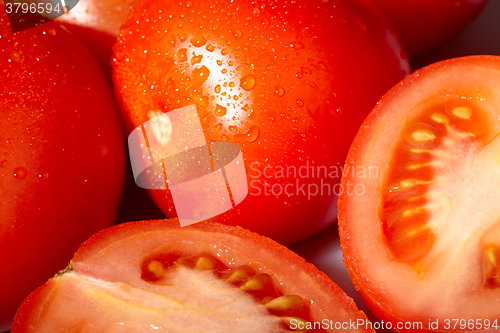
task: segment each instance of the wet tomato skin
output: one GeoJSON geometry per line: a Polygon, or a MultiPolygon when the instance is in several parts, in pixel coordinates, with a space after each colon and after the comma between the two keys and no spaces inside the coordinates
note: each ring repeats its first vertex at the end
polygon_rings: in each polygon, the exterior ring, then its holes
{"type": "MultiPolygon", "coordinates": [[[[212,219],[218,222],[245,227],[284,243],[290,243],[306,237],[333,223],[336,218],[336,198],[333,187],[339,183],[342,165],[351,141],[363,119],[383,93],[410,72],[409,64],[396,37],[371,4],[363,1],[304,2],[288,3],[284,1],[232,2],[219,0],[214,2],[143,1],[124,24],[116,44],[113,62],[115,87],[126,127],[130,131],[149,120],[151,112],[166,112],[192,104],[196,105],[207,141],[231,141],[242,148],[250,194],[238,206],[212,219]],[[337,175],[316,177],[279,177],[279,169],[307,167],[307,165],[327,168],[329,173],[336,167],[337,175]],[[306,192],[308,185],[320,187],[321,181],[326,182],[324,195],[306,192]],[[250,76],[255,83],[250,87],[245,84],[250,76]]],[[[177,216],[169,191],[149,190],[150,195],[168,217],[177,216]]]]}
{"type": "MultiPolygon", "coordinates": [[[[491,301],[499,291],[498,272],[484,270],[483,261],[489,259],[486,249],[498,249],[499,224],[483,229],[484,234],[474,246],[465,247],[465,253],[478,253],[479,259],[470,255],[455,266],[452,257],[448,262],[446,249],[438,255],[431,252],[442,238],[439,229],[425,226],[433,217],[433,207],[426,206],[438,192],[427,184],[420,184],[422,190],[411,191],[408,198],[396,193],[405,180],[422,179],[426,182],[461,182],[467,173],[459,168],[481,153],[496,137],[500,125],[498,121],[498,95],[495,90],[500,66],[500,58],[495,56],[473,56],[446,60],[418,70],[390,90],[380,101],[364,122],[350,148],[345,168],[352,167],[355,171],[360,166],[376,167],[379,172],[376,177],[366,177],[355,172],[345,172],[341,183],[364,187],[363,195],[342,195],[339,199],[339,232],[344,260],[354,285],[371,311],[380,319],[392,323],[393,327],[402,323],[423,322],[423,327],[399,330],[407,332],[481,330],[480,326],[453,329],[453,322],[446,328],[446,319],[454,318],[491,323],[497,325],[483,328],[499,329],[500,314],[496,303],[491,301]],[[445,269],[441,281],[459,280],[458,285],[465,291],[450,288],[447,301],[426,298],[426,304],[435,304],[431,307],[422,307],[417,311],[402,304],[401,299],[422,299],[425,288],[437,288],[436,295],[447,289],[428,285],[440,273],[440,269],[445,269]],[[419,168],[425,169],[430,160],[421,158],[416,164],[411,158],[402,159],[402,150],[419,155],[428,153],[452,160],[444,169],[434,163],[433,169],[415,172],[419,168]],[[402,233],[409,224],[422,235],[418,242],[413,242],[414,233],[404,237],[402,233]],[[400,220],[387,223],[387,216],[400,214],[400,220]],[[439,328],[432,328],[427,324],[439,320],[439,328]],[[398,201],[386,200],[389,195],[400,196],[398,201]],[[470,313],[456,312],[456,308],[471,309],[470,313]],[[429,128],[436,138],[420,131],[429,128]],[[424,210],[415,210],[415,203],[423,204],[424,210]],[[434,256],[432,261],[425,258],[430,252],[434,256]],[[475,306],[465,305],[469,297],[475,306]],[[466,286],[472,285],[469,289],[460,285],[463,281],[466,286]],[[447,314],[441,310],[451,308],[447,314]],[[406,221],[406,216],[415,217],[406,221]],[[429,192],[429,198],[422,198],[429,192]],[[402,171],[407,166],[410,171],[402,171]],[[452,271],[447,266],[456,267],[452,271]],[[460,266],[469,268],[460,270],[460,266]]],[[[464,193],[471,193],[468,200],[475,200],[471,190],[447,192],[452,211],[460,208],[452,205],[464,193]]],[[[480,203],[491,199],[479,198],[480,203]]],[[[476,179],[488,177],[478,174],[476,179]]],[[[498,266],[499,259],[497,252],[495,259],[498,266]]],[[[489,178],[486,183],[495,181],[489,178]]],[[[410,189],[413,184],[406,183],[410,189]]],[[[461,230],[458,225],[454,229],[461,230]]]]}
{"type": "Polygon", "coordinates": [[[16,310],[27,295],[65,266],[80,244],[92,234],[114,223],[124,179],[125,157],[122,129],[111,92],[97,63],[79,41],[59,24],[52,22],[13,35],[3,5],[0,9],[1,53],[0,61],[2,84],[0,91],[0,122],[2,126],[0,138],[0,261],[2,266],[0,300],[0,332],[9,329],[16,310]]]}
{"type": "MultiPolygon", "coordinates": [[[[353,301],[322,272],[283,246],[267,238],[243,229],[214,223],[204,222],[180,228],[176,219],[125,223],[108,228],[96,234],[83,243],[73,258],[67,270],[49,281],[30,295],[19,309],[12,329],[13,333],[28,332],[33,329],[55,326],[62,331],[70,327],[58,326],[57,319],[62,317],[50,312],[60,297],[67,293],[61,282],[65,274],[84,275],[100,280],[125,284],[136,288],[145,281],[153,285],[155,280],[141,276],[142,282],[135,282],[133,275],[138,274],[148,266],[149,258],[165,258],[165,261],[174,262],[184,251],[196,256],[202,251],[204,257],[211,257],[216,266],[221,263],[233,269],[245,266],[245,270],[270,276],[279,293],[301,297],[306,301],[308,312],[308,320],[315,322],[326,320],[336,322],[367,320],[365,315],[357,309],[353,301]],[[127,251],[126,247],[132,247],[139,257],[127,262],[121,255],[127,251]],[[46,321],[48,317],[55,318],[56,322],[46,321]],[[107,256],[101,256],[105,251],[107,256]],[[125,266],[118,264],[126,262],[125,266]]],[[[88,317],[69,319],[73,329],[78,326],[83,332],[101,318],[88,317]]],[[[75,297],[73,304],[64,304],[68,308],[76,307],[87,313],[85,302],[75,297]]],[[[123,318],[138,318],[136,314],[124,312],[123,318]]],[[[108,307],[114,305],[105,298],[100,298],[108,307]]],[[[125,325],[134,325],[133,320],[125,320],[125,325]]],[[[324,328],[321,332],[332,332],[336,329],[324,328]]],[[[179,260],[171,266],[184,265],[179,260]]],[[[360,328],[361,332],[374,332],[371,330],[360,328]]],[[[108,328],[117,323],[108,322],[108,328]]],[[[163,266],[167,270],[173,267],[163,266]]]]}
{"type": "Polygon", "coordinates": [[[404,46],[410,57],[413,58],[420,56],[434,48],[440,46],[450,38],[458,34],[470,24],[479,14],[489,0],[441,0],[443,1],[421,0],[398,1],[396,0],[371,0],[382,12],[390,22],[401,39],[404,46]]]}

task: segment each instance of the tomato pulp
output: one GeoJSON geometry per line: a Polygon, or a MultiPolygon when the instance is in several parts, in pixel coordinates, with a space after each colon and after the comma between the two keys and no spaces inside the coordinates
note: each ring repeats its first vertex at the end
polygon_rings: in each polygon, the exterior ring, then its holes
{"type": "Polygon", "coordinates": [[[18,307],[26,296],[65,266],[80,244],[92,234],[114,223],[123,185],[125,166],[123,132],[111,92],[99,67],[87,50],[65,29],[54,22],[13,34],[3,5],[0,9],[0,63],[2,84],[0,90],[0,122],[2,129],[0,136],[0,260],[2,271],[0,278],[0,331],[8,330],[18,307]]]}
{"type": "Polygon", "coordinates": [[[367,322],[366,316],[358,310],[352,300],[324,274],[291,251],[269,239],[243,229],[206,222],[181,228],[175,220],[160,220],[126,223],[109,228],[93,236],[80,247],[68,268],[29,296],[18,311],[12,332],[93,332],[97,331],[116,332],[132,331],[143,332],[161,330],[171,332],[285,332],[289,331],[334,332],[336,323],[344,323],[345,332],[374,332],[361,326],[357,329],[350,329],[345,325],[350,322],[367,322]],[[315,325],[311,330],[305,328],[315,325]]]}
{"type": "MultiPolygon", "coordinates": [[[[113,62],[115,86],[128,132],[163,113],[191,105],[196,106],[207,142],[227,141],[239,144],[243,154],[249,189],[247,198],[235,208],[212,219],[222,223],[242,226],[284,243],[289,243],[306,237],[335,222],[337,209],[336,202],[341,170],[350,143],[362,121],[381,95],[410,71],[407,59],[403,59],[401,46],[394,34],[369,2],[359,1],[230,1],[219,0],[210,2],[196,1],[142,1],[122,27],[115,49],[113,62]]],[[[150,190],[151,197],[168,217],[177,216],[169,190],[150,190]]],[[[156,132],[164,136],[159,126],[156,132]]]]}
{"type": "Polygon", "coordinates": [[[498,200],[499,193],[500,95],[497,88],[500,81],[500,57],[488,56],[474,56],[443,61],[416,72],[386,94],[365,121],[357,135],[349,152],[342,184],[357,187],[360,193],[342,195],[339,200],[339,225],[344,258],[353,282],[371,310],[382,319],[393,321],[394,327],[401,322],[419,322],[421,326],[410,329],[414,331],[423,330],[460,331],[499,328],[500,324],[500,232],[498,200]]]}

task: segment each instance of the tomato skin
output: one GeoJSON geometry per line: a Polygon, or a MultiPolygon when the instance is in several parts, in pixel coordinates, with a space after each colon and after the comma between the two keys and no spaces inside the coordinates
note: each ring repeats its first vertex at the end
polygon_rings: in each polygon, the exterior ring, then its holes
{"type": "Polygon", "coordinates": [[[392,25],[399,36],[410,58],[415,58],[420,56],[443,43],[450,38],[458,34],[470,24],[480,13],[489,0],[443,0],[439,1],[425,0],[410,0],[406,1],[390,0],[371,0],[382,12],[392,25]]]}
{"type": "Polygon", "coordinates": [[[78,246],[92,234],[114,223],[124,179],[125,163],[123,132],[110,89],[97,63],[79,41],[58,24],[53,22],[12,35],[3,5],[0,10],[1,51],[0,61],[2,84],[0,91],[0,122],[2,126],[0,142],[0,262],[2,267],[0,300],[0,332],[8,329],[19,305],[28,294],[65,266],[78,246]]]}
{"type": "Polygon", "coordinates": [[[56,19],[69,29],[89,50],[96,59],[100,65],[108,79],[111,80],[111,66],[110,62],[112,54],[112,46],[116,40],[121,24],[128,14],[133,0],[109,0],[105,1],[95,0],[79,0],[78,4],[68,13],[56,19]]]}
{"type": "MultiPolygon", "coordinates": [[[[168,111],[193,104],[197,107],[207,141],[230,141],[240,145],[244,157],[250,194],[235,208],[211,220],[244,227],[284,243],[290,243],[306,237],[334,223],[336,216],[335,195],[308,195],[300,185],[321,182],[317,179],[276,177],[279,167],[305,168],[307,164],[335,168],[343,163],[349,144],[368,111],[383,93],[410,71],[408,60],[402,58],[402,50],[396,37],[370,3],[361,1],[329,2],[304,2],[288,5],[284,2],[228,2],[220,0],[212,3],[171,1],[144,1],[125,22],[115,48],[114,67],[114,81],[125,124],[129,132],[149,119],[147,114],[152,110],[168,111]],[[210,71],[207,80],[198,87],[191,86],[193,71],[203,66],[210,71]],[[246,91],[238,86],[245,75],[254,75],[257,83],[253,89],[246,91]],[[252,125],[258,129],[258,137],[247,141],[252,125]],[[198,47],[190,43],[200,32],[204,38],[198,47]],[[217,104],[227,107],[226,116],[217,115],[217,104]],[[280,196],[269,194],[272,187],[283,190],[280,196]],[[289,196],[283,192],[286,186],[294,189],[289,196]],[[227,93],[238,97],[238,102],[223,95],[227,93]],[[187,62],[178,57],[186,50],[187,62]],[[204,57],[193,60],[193,53],[204,57]],[[174,15],[171,21],[166,20],[170,14],[174,15]],[[169,33],[158,35],[158,31],[169,33]]],[[[150,195],[168,217],[176,216],[169,191],[151,190],[150,195]]],[[[341,170],[338,176],[323,180],[332,189],[339,182],[341,170]]]]}
{"type": "MultiPolygon", "coordinates": [[[[311,310],[311,321],[320,322],[325,319],[344,322],[360,320],[367,320],[365,315],[357,309],[353,301],[334,283],[314,266],[283,246],[267,238],[243,229],[214,223],[204,222],[180,228],[177,220],[157,220],[125,223],[108,228],[94,235],[81,245],[71,262],[71,272],[114,281],[130,281],[135,271],[132,267],[124,267],[120,270],[114,269],[109,272],[100,271],[98,267],[106,267],[105,261],[123,262],[119,256],[124,247],[133,247],[141,257],[163,246],[170,251],[187,247],[181,243],[190,243],[189,247],[195,252],[201,248],[207,253],[218,257],[222,261],[228,260],[231,264],[236,266],[249,262],[258,270],[272,275],[285,294],[293,294],[312,300],[311,310]],[[116,252],[108,254],[118,256],[104,258],[99,254],[111,247],[116,247],[116,252]],[[163,240],[160,244],[156,244],[157,240],[147,241],[159,237],[163,240]],[[147,235],[148,240],[144,240],[143,235],[147,235]]],[[[54,299],[51,294],[54,290],[61,294],[65,291],[58,285],[60,277],[54,277],[28,297],[18,311],[12,329],[13,333],[30,332],[29,325],[44,327],[55,323],[43,322],[45,314],[50,310],[50,305],[54,299]],[[45,308],[45,313],[39,317],[41,308],[45,308]]],[[[375,331],[361,328],[360,332],[373,332],[375,331]]],[[[92,323],[93,318],[87,318],[86,323],[92,323]]],[[[337,331],[327,328],[327,332],[337,331]]],[[[63,332],[66,327],[59,327],[63,332]]]]}
{"type": "MultiPolygon", "coordinates": [[[[378,318],[395,326],[399,323],[423,322],[423,329],[403,329],[398,331],[411,332],[462,332],[467,330],[443,328],[443,320],[466,319],[451,312],[444,317],[433,314],[436,309],[440,310],[446,306],[428,299],[427,304],[434,304],[427,309],[419,309],[427,316],[423,321],[420,313],[412,313],[400,309],[402,304],[397,302],[389,283],[396,285],[406,284],[407,292],[403,297],[410,299],[421,297],[412,291],[419,287],[397,277],[403,270],[393,271],[388,265],[399,265],[389,247],[382,232],[382,221],[380,210],[380,190],[384,185],[382,180],[386,177],[381,171],[379,179],[363,179],[350,172],[344,173],[342,184],[361,184],[366,190],[362,196],[354,196],[344,195],[339,197],[339,233],[344,261],[352,281],[363,300],[369,308],[378,318]],[[424,325],[439,320],[439,329],[432,329],[424,325]],[[386,281],[381,281],[381,271],[385,271],[386,281]]],[[[396,144],[380,141],[381,133],[394,138],[404,135],[387,129],[391,126],[400,129],[405,121],[399,115],[392,118],[391,112],[400,113],[409,112],[423,101],[428,104],[431,99],[439,100],[440,95],[462,94],[487,101],[485,109],[491,108],[498,115],[496,104],[497,97],[494,88],[486,86],[497,83],[500,66],[500,56],[471,56],[441,61],[416,71],[385,94],[363,123],[351,146],[346,162],[346,166],[372,165],[384,171],[393,167],[388,157],[396,144]],[[381,153],[379,161],[374,163],[373,154],[381,153]],[[472,75],[473,70],[483,74],[472,75]]],[[[500,321],[497,303],[491,303],[485,298],[484,302],[475,312],[471,310],[471,317],[481,321],[485,319],[500,321]],[[484,309],[491,309],[488,314],[484,309]]],[[[484,292],[479,285],[472,290],[467,290],[468,295],[461,297],[474,299],[469,294],[484,292]]],[[[457,302],[449,305],[464,304],[464,300],[453,295],[449,297],[457,302]]],[[[498,289],[492,289],[490,295],[498,294],[498,289]]]]}

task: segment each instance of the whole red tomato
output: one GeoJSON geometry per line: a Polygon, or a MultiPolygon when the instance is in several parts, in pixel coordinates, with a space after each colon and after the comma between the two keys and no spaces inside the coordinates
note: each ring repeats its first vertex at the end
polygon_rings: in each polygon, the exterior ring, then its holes
{"type": "Polygon", "coordinates": [[[0,63],[2,84],[0,90],[0,123],[2,127],[0,135],[0,265],[2,273],[0,277],[0,332],[9,329],[16,310],[26,296],[65,266],[80,244],[91,235],[101,229],[113,224],[122,189],[125,165],[123,134],[112,95],[99,66],[80,42],[57,23],[50,22],[41,26],[13,34],[3,5],[0,9],[0,63]]]}
{"type": "Polygon", "coordinates": [[[383,13],[392,25],[401,39],[404,46],[410,57],[417,57],[438,46],[450,38],[458,34],[474,20],[489,0],[407,0],[403,1],[399,0],[371,0],[383,13]]]}
{"type": "MultiPolygon", "coordinates": [[[[212,219],[226,224],[242,226],[286,244],[308,236],[335,222],[337,213],[336,202],[341,170],[348,148],[360,124],[381,95],[410,71],[407,59],[403,59],[401,45],[371,4],[361,1],[235,1],[218,0],[209,2],[199,1],[144,1],[138,4],[122,27],[115,49],[114,62],[114,82],[128,132],[162,113],[195,104],[207,142],[227,141],[239,144],[243,153],[249,189],[247,198],[235,208],[212,219]]],[[[176,216],[169,190],[151,190],[150,194],[167,216],[176,216]]],[[[158,136],[169,134],[158,128],[158,136]]]]}

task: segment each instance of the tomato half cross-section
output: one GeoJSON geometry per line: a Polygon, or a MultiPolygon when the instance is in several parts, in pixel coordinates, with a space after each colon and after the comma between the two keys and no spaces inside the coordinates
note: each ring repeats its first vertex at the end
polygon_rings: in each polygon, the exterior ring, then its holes
{"type": "Polygon", "coordinates": [[[271,332],[332,332],[342,324],[345,332],[374,332],[365,329],[367,318],[346,294],[324,274],[288,249],[269,239],[243,229],[205,222],[181,228],[176,220],[159,220],[127,223],[109,228],[93,236],[81,246],[66,270],[50,280],[26,299],[17,313],[12,333],[33,332],[156,332],[271,332]],[[359,328],[351,323],[360,323],[359,328]]]}
{"type": "Polygon", "coordinates": [[[500,151],[500,56],[474,56],[443,61],[417,71],[387,93],[368,117],[355,138],[347,159],[342,185],[355,189],[350,193],[345,192],[339,199],[339,226],[344,259],[354,284],[370,308],[379,318],[392,321],[394,329],[406,328],[451,331],[465,331],[500,328],[500,151]]]}
{"type": "MultiPolygon", "coordinates": [[[[349,145],[361,123],[380,97],[410,71],[408,60],[402,58],[401,45],[373,5],[364,1],[224,1],[162,1],[140,1],[123,25],[115,47],[114,62],[114,82],[128,132],[161,114],[192,105],[196,107],[207,142],[231,142],[240,145],[246,169],[249,192],[245,200],[234,208],[213,219],[218,222],[244,227],[284,243],[289,243],[308,236],[335,222],[337,210],[336,203],[341,170],[349,145]]],[[[155,202],[168,217],[175,217],[176,213],[169,189],[149,191],[155,202]]],[[[169,132],[160,126],[154,130],[165,142],[169,141],[169,132]]]]}
{"type": "Polygon", "coordinates": [[[65,266],[80,244],[94,233],[114,223],[123,185],[125,170],[125,152],[123,131],[111,91],[98,65],[81,43],[63,27],[54,22],[13,34],[4,7],[0,7],[0,108],[0,332],[8,330],[18,307],[26,296],[65,266]]]}

